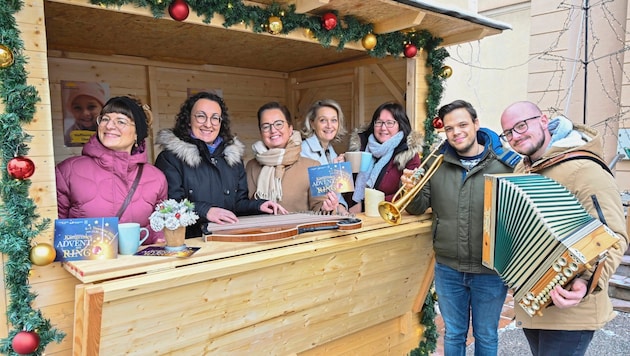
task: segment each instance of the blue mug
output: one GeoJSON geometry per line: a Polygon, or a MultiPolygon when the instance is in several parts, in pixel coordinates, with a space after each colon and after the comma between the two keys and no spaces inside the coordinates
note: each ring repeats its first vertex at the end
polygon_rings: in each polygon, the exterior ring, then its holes
{"type": "Polygon", "coordinates": [[[139,223],[119,223],[118,226],[118,253],[124,255],[131,255],[135,254],[140,246],[149,236],[149,231],[147,228],[141,227],[139,223]],[[144,237],[140,236],[144,233],[144,237]]]}

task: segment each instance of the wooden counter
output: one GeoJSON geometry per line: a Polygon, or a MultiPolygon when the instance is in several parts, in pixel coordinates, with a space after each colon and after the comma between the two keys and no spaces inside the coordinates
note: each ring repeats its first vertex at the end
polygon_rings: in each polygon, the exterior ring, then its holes
{"type": "Polygon", "coordinates": [[[173,354],[184,355],[231,354],[285,355],[290,354],[406,354],[418,345],[421,335],[418,314],[433,277],[433,258],[430,215],[404,216],[401,225],[391,226],[379,219],[361,216],[363,227],[349,231],[325,231],[301,234],[295,239],[260,243],[204,242],[199,238],[186,240],[187,245],[202,247],[189,258],[136,256],[121,256],[115,260],[67,262],[64,267],[82,282],[75,289],[74,355],[173,354]]]}

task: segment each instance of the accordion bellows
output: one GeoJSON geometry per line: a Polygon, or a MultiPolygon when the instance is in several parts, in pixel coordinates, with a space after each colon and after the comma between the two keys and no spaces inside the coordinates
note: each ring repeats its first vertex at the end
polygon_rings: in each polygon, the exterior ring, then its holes
{"type": "Polygon", "coordinates": [[[552,302],[548,292],[557,285],[566,286],[577,276],[605,257],[608,249],[619,241],[614,232],[587,212],[574,195],[563,186],[551,179],[537,174],[498,174],[485,176],[484,205],[484,231],[482,264],[487,267],[495,270],[514,292],[514,301],[522,307],[530,316],[542,315],[542,310],[552,302]]]}

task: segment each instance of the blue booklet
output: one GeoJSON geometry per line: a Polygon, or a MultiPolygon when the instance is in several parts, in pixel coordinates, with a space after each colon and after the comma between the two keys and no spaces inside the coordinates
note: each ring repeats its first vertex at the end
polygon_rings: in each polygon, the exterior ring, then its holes
{"type": "Polygon", "coordinates": [[[92,218],[55,219],[54,240],[54,245],[56,253],[55,261],[93,260],[100,259],[112,259],[117,258],[118,252],[118,217],[96,217],[92,218]]]}
{"type": "Polygon", "coordinates": [[[332,191],[336,193],[342,193],[354,191],[354,184],[352,171],[350,161],[310,167],[308,169],[311,196],[315,197],[325,195],[328,191],[332,191]]]}

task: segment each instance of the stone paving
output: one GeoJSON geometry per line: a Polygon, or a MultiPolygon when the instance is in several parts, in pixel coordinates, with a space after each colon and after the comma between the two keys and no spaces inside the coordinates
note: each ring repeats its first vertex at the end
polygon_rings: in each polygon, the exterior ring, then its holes
{"type": "MultiPolygon", "coordinates": [[[[592,342],[587,351],[586,356],[616,355],[623,356],[630,355],[630,313],[621,312],[617,312],[617,317],[607,324],[600,330],[596,331],[592,342]]],[[[514,314],[514,307],[513,298],[510,292],[508,292],[499,324],[499,341],[498,356],[524,356],[531,355],[527,341],[521,329],[517,328],[513,322],[514,314]]],[[[431,356],[444,356],[443,347],[444,324],[438,312],[435,322],[438,332],[440,336],[437,343],[436,351],[431,356]]],[[[467,346],[466,355],[474,355],[474,341],[471,328],[467,341],[467,346]]]]}

